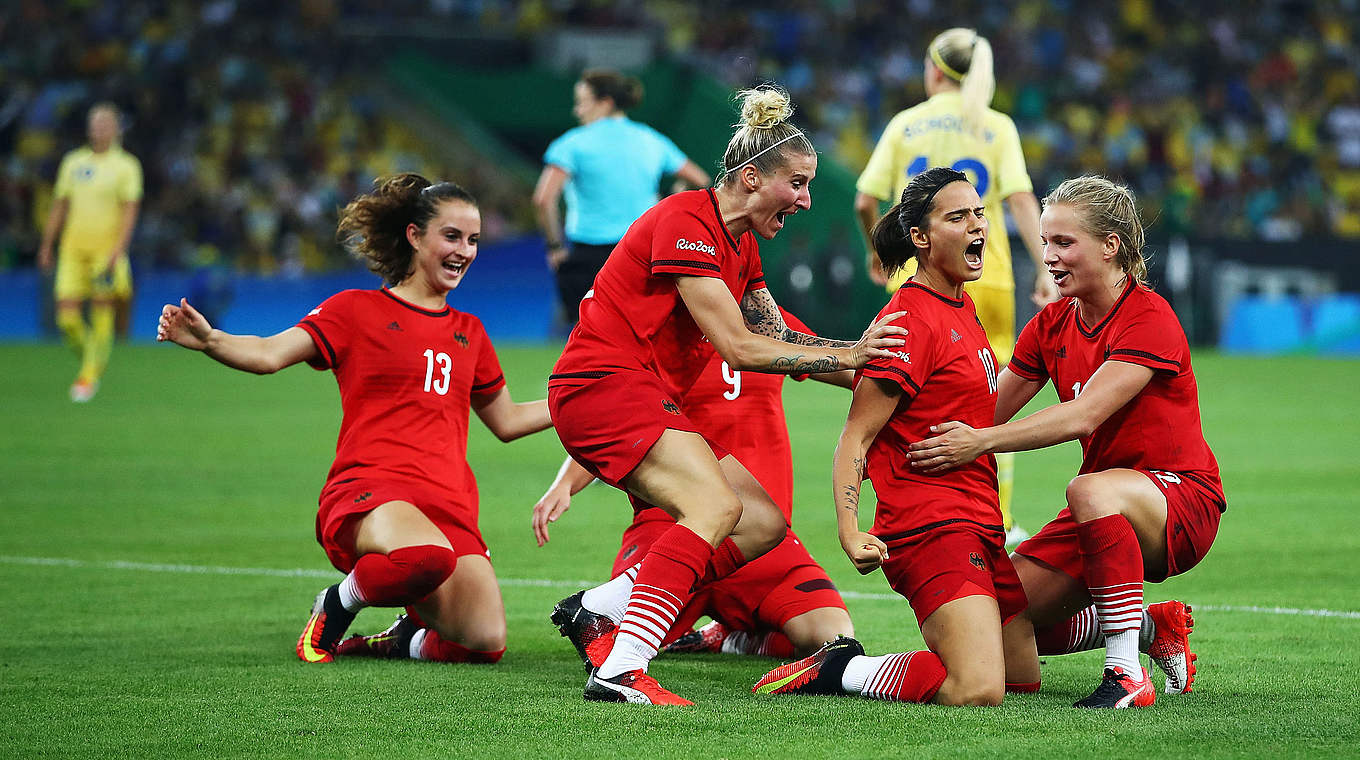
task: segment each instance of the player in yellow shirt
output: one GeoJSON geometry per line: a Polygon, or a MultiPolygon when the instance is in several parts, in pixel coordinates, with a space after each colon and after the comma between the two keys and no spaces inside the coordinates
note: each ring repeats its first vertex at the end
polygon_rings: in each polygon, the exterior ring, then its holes
{"type": "Polygon", "coordinates": [[[86,402],[93,398],[112,349],[116,299],[130,297],[132,287],[128,248],[138,215],[143,189],[141,164],[120,146],[119,111],[112,104],[98,103],[88,113],[89,145],[69,152],[61,162],[54,191],[54,202],[45,226],[37,263],[45,273],[53,268],[53,241],[60,235],[55,281],[56,321],[69,345],[81,355],[81,367],[69,395],[74,402],[86,402]],[[81,308],[89,301],[89,324],[85,320],[81,308]]]}
{"type": "MultiPolygon", "coordinates": [[[[1003,230],[1001,205],[1004,200],[1037,271],[1032,298],[1040,306],[1057,299],[1057,288],[1043,263],[1039,231],[1039,205],[1026,169],[1017,130],[1010,117],[989,107],[995,87],[991,44],[973,29],[953,28],[940,33],[930,44],[925,62],[924,85],[928,100],[897,114],[887,125],[858,182],[854,208],[868,241],[871,228],[881,215],[880,202],[896,203],[912,177],[932,167],[945,166],[965,173],[976,188],[995,229],[1003,230]]],[[[1004,232],[987,236],[982,277],[965,285],[1001,367],[1009,361],[1015,341],[1014,278],[1008,237],[1004,232]]],[[[1010,508],[1014,463],[1013,454],[997,455],[1000,502],[1010,543],[1025,538],[1013,525],[1010,508]]],[[[871,280],[894,291],[916,271],[914,259],[889,282],[871,245],[867,257],[871,280]]]]}

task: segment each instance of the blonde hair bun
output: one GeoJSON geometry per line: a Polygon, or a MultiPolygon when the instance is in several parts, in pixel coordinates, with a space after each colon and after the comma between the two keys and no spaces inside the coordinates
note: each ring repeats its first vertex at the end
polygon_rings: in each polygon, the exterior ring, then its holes
{"type": "Polygon", "coordinates": [[[732,126],[739,127],[745,126],[756,129],[771,129],[789,120],[794,111],[790,97],[784,89],[775,85],[762,85],[756,88],[743,90],[737,93],[737,97],[741,102],[741,121],[732,126]]]}

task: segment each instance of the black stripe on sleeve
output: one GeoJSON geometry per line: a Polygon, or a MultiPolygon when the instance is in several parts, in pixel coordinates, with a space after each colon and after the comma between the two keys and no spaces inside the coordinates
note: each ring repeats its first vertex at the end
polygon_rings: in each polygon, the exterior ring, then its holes
{"type": "Polygon", "coordinates": [[[336,354],[333,347],[320,328],[312,322],[307,320],[304,320],[298,324],[311,334],[322,346],[327,356],[328,364],[329,367],[335,367],[337,363],[336,354]]]}
{"type": "Polygon", "coordinates": [[[471,386],[471,392],[478,393],[485,391],[504,381],[504,376],[502,373],[492,380],[481,384],[475,384],[471,386]]]}
{"type": "Polygon", "coordinates": [[[700,261],[686,260],[656,260],[652,262],[652,270],[654,271],[659,267],[671,268],[671,267],[691,269],[695,269],[703,271],[721,272],[721,267],[717,263],[700,261]]]}
{"type": "Polygon", "coordinates": [[[607,371],[582,371],[580,372],[554,373],[549,375],[549,380],[581,379],[596,379],[604,377],[614,373],[607,371]]]}
{"type": "Polygon", "coordinates": [[[1109,354],[1110,359],[1123,355],[1141,358],[1167,366],[1178,370],[1181,366],[1179,362],[1171,359],[1164,358],[1148,352],[1132,349],[1112,349],[1109,354]]]}
{"type": "Polygon", "coordinates": [[[1013,356],[1008,366],[1016,368],[1022,377],[1030,376],[1025,379],[1037,380],[1047,377],[1047,372],[1042,369],[1034,367],[1013,356]]]}
{"type": "Polygon", "coordinates": [[[864,373],[869,375],[882,377],[882,379],[889,379],[873,373],[882,373],[885,375],[894,375],[900,378],[912,390],[914,394],[919,394],[921,390],[920,386],[903,370],[897,367],[891,366],[866,365],[864,368],[864,373]]]}

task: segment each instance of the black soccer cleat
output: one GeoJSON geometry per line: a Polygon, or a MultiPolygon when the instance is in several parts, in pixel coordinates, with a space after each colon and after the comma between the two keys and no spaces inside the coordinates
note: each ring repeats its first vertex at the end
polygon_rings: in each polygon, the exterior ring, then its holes
{"type": "Polygon", "coordinates": [[[582,605],[583,591],[579,591],[557,603],[549,620],[558,628],[560,635],[569,639],[576,649],[588,673],[602,664],[612,646],[613,635],[617,632],[617,625],[608,617],[591,611],[582,605]]]}
{"type": "Polygon", "coordinates": [[[321,591],[316,597],[307,623],[296,644],[296,653],[303,661],[311,663],[324,663],[333,661],[336,647],[355,615],[344,608],[339,601],[338,583],[321,591]]]}
{"type": "Polygon", "coordinates": [[[842,687],[842,677],[848,664],[853,657],[865,654],[862,646],[856,639],[840,636],[808,657],[779,667],[769,672],[758,681],[753,688],[755,693],[834,695],[845,693],[842,687]]]}
{"type": "Polygon", "coordinates": [[[395,623],[384,631],[366,636],[356,634],[340,642],[335,651],[335,656],[346,656],[371,657],[387,659],[400,659],[409,658],[409,647],[414,635],[420,628],[408,615],[402,614],[397,616],[395,623]]]}
{"type": "Polygon", "coordinates": [[[1137,680],[1117,666],[1104,669],[1102,682],[1091,695],[1075,703],[1073,707],[1102,709],[1152,706],[1155,700],[1156,694],[1146,668],[1139,668],[1142,680],[1137,680]]]}

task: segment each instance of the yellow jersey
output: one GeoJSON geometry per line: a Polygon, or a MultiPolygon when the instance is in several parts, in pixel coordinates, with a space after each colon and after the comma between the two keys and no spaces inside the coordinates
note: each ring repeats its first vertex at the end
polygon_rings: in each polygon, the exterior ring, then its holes
{"type": "MultiPolygon", "coordinates": [[[[899,113],[888,123],[856,185],[858,192],[896,204],[911,178],[929,168],[939,166],[950,167],[966,174],[979,191],[990,225],[985,252],[983,275],[973,286],[1014,289],[1009,240],[1004,228],[1004,213],[1000,202],[1011,194],[1032,190],[1032,184],[1026,170],[1017,129],[1009,116],[990,108],[986,110],[980,136],[964,131],[961,118],[961,97],[957,91],[941,92],[913,107],[899,113]]],[[[917,268],[913,258],[889,283],[889,290],[896,290],[917,268]]]]}
{"type": "Polygon", "coordinates": [[[125,203],[139,201],[143,193],[142,169],[139,160],[116,144],[102,153],[96,153],[87,146],[68,152],[61,162],[54,191],[55,198],[70,200],[60,246],[63,251],[86,251],[98,254],[107,254],[116,242],[125,203]]]}

